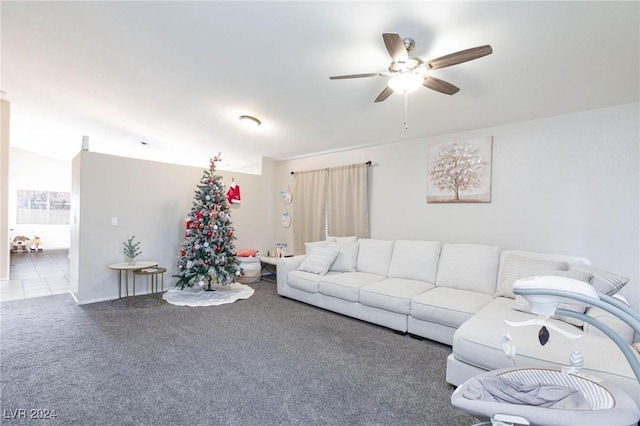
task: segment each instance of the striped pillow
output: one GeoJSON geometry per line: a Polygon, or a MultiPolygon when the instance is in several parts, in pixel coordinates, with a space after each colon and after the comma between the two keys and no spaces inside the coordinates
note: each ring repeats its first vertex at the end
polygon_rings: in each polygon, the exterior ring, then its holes
{"type": "Polygon", "coordinates": [[[326,247],[321,247],[317,246],[312,249],[310,253],[305,258],[298,268],[298,270],[317,274],[321,275],[325,275],[329,270],[338,255],[339,251],[335,249],[326,247]]]}
{"type": "Polygon", "coordinates": [[[499,296],[515,298],[513,291],[513,283],[517,280],[534,276],[553,275],[550,271],[566,271],[570,268],[568,263],[549,260],[542,260],[530,258],[513,254],[509,254],[506,258],[501,280],[498,284],[494,296],[499,296]]]}
{"type": "Polygon", "coordinates": [[[629,281],[629,279],[606,271],[602,269],[590,265],[576,264],[571,267],[573,268],[584,271],[592,274],[591,284],[598,293],[604,294],[612,296],[623,288],[629,281]]]}

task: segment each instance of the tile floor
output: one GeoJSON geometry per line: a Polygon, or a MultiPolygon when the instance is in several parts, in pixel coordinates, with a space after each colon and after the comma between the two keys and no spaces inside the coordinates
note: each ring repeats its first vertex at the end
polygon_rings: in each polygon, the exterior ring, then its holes
{"type": "Polygon", "coordinates": [[[59,250],[45,250],[38,252],[26,252],[10,253],[10,279],[0,281],[0,302],[5,301],[67,293],[70,287],[69,282],[69,262],[67,249],[59,250]]]}

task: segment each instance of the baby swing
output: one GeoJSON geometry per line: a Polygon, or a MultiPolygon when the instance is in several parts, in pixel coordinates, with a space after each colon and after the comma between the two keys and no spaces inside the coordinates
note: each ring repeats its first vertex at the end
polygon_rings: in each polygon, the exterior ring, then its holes
{"type": "MultiPolygon", "coordinates": [[[[640,418],[640,410],[634,401],[623,391],[594,377],[579,373],[583,363],[582,355],[577,351],[571,354],[571,366],[560,370],[548,368],[509,368],[492,371],[473,377],[462,384],[452,393],[451,402],[453,406],[475,416],[481,422],[474,425],[513,426],[527,425],[554,426],[636,426],[640,418]]],[[[547,326],[569,338],[581,337],[562,330],[545,320],[553,315],[561,315],[580,319],[598,328],[616,343],[623,353],[640,384],[640,362],[631,347],[610,328],[596,319],[579,312],[558,308],[558,304],[578,301],[584,304],[598,307],[620,318],[640,334],[640,315],[627,305],[612,297],[600,294],[589,284],[563,277],[543,276],[519,280],[514,283],[514,293],[522,295],[529,302],[532,313],[537,314],[539,318],[519,323],[506,322],[511,326],[541,325],[540,339],[548,338],[547,326]]],[[[508,334],[502,337],[501,344],[506,356],[512,358],[515,354],[515,349],[508,334]]]]}

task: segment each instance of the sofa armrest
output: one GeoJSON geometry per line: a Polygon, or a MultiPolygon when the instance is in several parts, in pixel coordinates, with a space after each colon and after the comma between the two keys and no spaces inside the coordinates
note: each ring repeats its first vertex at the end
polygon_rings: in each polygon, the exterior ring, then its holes
{"type": "MultiPolygon", "coordinates": [[[[635,335],[635,330],[622,320],[616,317],[610,313],[600,308],[591,306],[586,310],[586,315],[595,319],[609,327],[620,336],[623,340],[629,344],[633,343],[635,335]]],[[[596,327],[590,324],[585,322],[584,327],[584,332],[587,333],[606,337],[606,335],[596,327]]]]}
{"type": "Polygon", "coordinates": [[[293,257],[279,258],[277,261],[277,273],[276,277],[277,283],[277,291],[279,295],[287,296],[287,277],[290,271],[296,270],[302,262],[306,256],[304,255],[291,256],[293,257]]]}

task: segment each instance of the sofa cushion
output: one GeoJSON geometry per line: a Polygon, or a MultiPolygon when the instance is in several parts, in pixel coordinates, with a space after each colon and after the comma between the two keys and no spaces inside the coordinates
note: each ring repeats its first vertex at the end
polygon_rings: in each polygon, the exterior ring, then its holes
{"type": "MultiPolygon", "coordinates": [[[[597,307],[592,306],[587,309],[586,314],[590,317],[595,319],[600,323],[605,325],[621,337],[625,342],[630,343],[634,342],[635,336],[636,334],[634,329],[628,324],[621,319],[611,313],[597,307]]],[[[587,322],[586,321],[583,327],[583,331],[588,334],[593,334],[608,338],[605,333],[593,325],[587,322]]]]}
{"type": "Polygon", "coordinates": [[[346,272],[344,273],[335,273],[322,277],[318,286],[318,292],[330,296],[353,302],[359,302],[359,292],[361,287],[368,284],[385,279],[385,277],[379,275],[359,272],[346,272]]]}
{"type": "Polygon", "coordinates": [[[495,294],[496,297],[501,296],[506,297],[515,298],[513,291],[513,283],[520,279],[536,276],[553,275],[560,275],[559,272],[569,270],[569,262],[551,260],[535,259],[513,254],[506,257],[502,272],[501,280],[498,284],[495,294]]]}
{"type": "Polygon", "coordinates": [[[316,246],[312,249],[310,254],[306,256],[302,263],[298,266],[298,270],[323,275],[327,273],[338,255],[338,250],[333,248],[316,246]]]}
{"type": "Polygon", "coordinates": [[[290,271],[287,277],[287,283],[290,287],[298,289],[306,292],[313,293],[318,293],[318,285],[320,280],[322,276],[317,274],[298,270],[294,270],[290,271]]]}
{"type": "Polygon", "coordinates": [[[629,279],[606,271],[602,269],[589,265],[577,264],[572,267],[592,274],[591,284],[597,292],[611,296],[615,294],[625,286],[629,281],[629,279]]]}
{"type": "Polygon", "coordinates": [[[441,249],[441,243],[433,241],[413,241],[399,240],[394,243],[393,251],[388,273],[388,278],[404,278],[404,279],[425,281],[431,283],[435,283],[438,262],[441,249]]]}
{"type": "Polygon", "coordinates": [[[467,321],[460,326],[454,335],[452,350],[454,357],[460,361],[488,370],[512,367],[515,361],[518,367],[527,366],[562,368],[568,364],[570,355],[577,345],[585,360],[584,373],[601,377],[616,376],[636,381],[631,368],[616,344],[609,338],[581,333],[580,329],[565,322],[552,319],[548,320],[571,334],[582,334],[581,338],[577,340],[569,339],[550,329],[550,340],[542,347],[538,339],[539,326],[510,327],[505,321],[522,322],[535,318],[533,315],[511,309],[512,299],[503,297],[497,297],[467,321]],[[507,333],[511,336],[516,350],[515,360],[508,359],[501,348],[500,338],[507,333]]]}
{"type": "Polygon", "coordinates": [[[478,292],[445,287],[436,287],[436,288],[420,294],[413,297],[411,303],[411,316],[418,319],[457,328],[482,308],[493,300],[493,296],[485,293],[478,292]]]}
{"type": "Polygon", "coordinates": [[[453,288],[491,294],[495,292],[500,255],[500,248],[493,246],[470,244],[445,244],[442,248],[437,273],[436,286],[453,288]]]}
{"type": "Polygon", "coordinates": [[[327,236],[326,240],[329,242],[354,242],[358,241],[358,237],[356,236],[337,237],[335,236],[327,236]]]}
{"type": "Polygon", "coordinates": [[[412,280],[397,278],[389,278],[370,284],[368,284],[360,288],[360,296],[359,300],[361,304],[407,315],[410,313],[411,299],[416,295],[434,288],[433,284],[424,281],[412,280]]]}
{"type": "Polygon", "coordinates": [[[359,249],[356,269],[357,271],[380,275],[387,277],[388,272],[393,250],[394,241],[370,239],[359,239],[359,249]]]}
{"type": "Polygon", "coordinates": [[[359,244],[356,240],[353,242],[332,242],[328,243],[327,247],[336,249],[339,252],[330,269],[331,271],[344,272],[355,272],[357,263],[359,244]]]}

